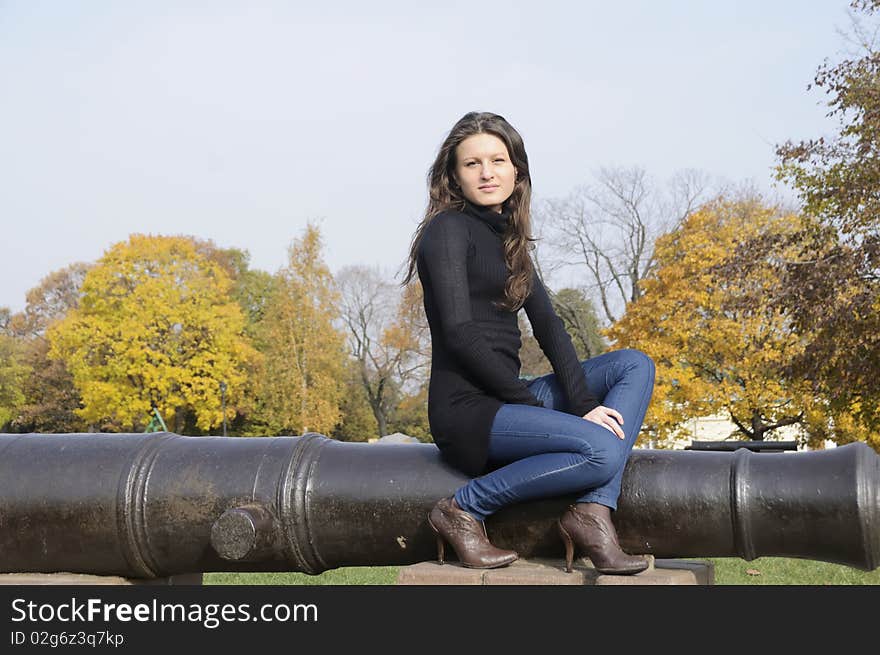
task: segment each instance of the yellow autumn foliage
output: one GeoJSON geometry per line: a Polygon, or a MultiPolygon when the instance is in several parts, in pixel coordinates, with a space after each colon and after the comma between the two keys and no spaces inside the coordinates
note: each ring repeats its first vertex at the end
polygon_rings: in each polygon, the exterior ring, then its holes
{"type": "Polygon", "coordinates": [[[20,353],[14,338],[0,331],[0,429],[16,416],[18,407],[24,403],[25,399],[22,390],[25,377],[31,373],[28,367],[22,363],[20,353]]]}
{"type": "Polygon", "coordinates": [[[302,237],[296,240],[290,249],[288,265],[276,275],[271,294],[265,305],[263,317],[255,331],[264,357],[255,384],[256,404],[249,433],[267,435],[302,434],[309,431],[329,434],[340,421],[345,378],[344,371],[344,337],[332,326],[338,312],[339,296],[333,285],[333,279],[321,256],[321,236],[317,227],[308,225],[302,237]]]}
{"type": "Polygon", "coordinates": [[[183,411],[191,413],[199,430],[208,431],[222,424],[220,381],[227,383],[226,401],[227,419],[232,419],[246,383],[245,368],[257,355],[243,335],[245,321],[240,308],[230,297],[231,280],[219,265],[198,252],[195,241],[187,237],[136,235],[111,247],[83,279],[81,304],[48,330],[49,356],[64,361],[82,398],[82,407],[76,412],[95,427],[138,431],[148,422],[153,406],[159,410],[170,430],[183,411]]]}
{"type": "MultiPolygon", "coordinates": [[[[682,424],[690,418],[725,412],[741,427],[742,437],[756,438],[755,427],[759,432],[780,422],[800,425],[808,412],[822,411],[807,380],[790,380],[785,375],[786,364],[804,349],[806,340],[794,331],[786,314],[765,300],[764,294],[778,282],[770,265],[726,278],[713,268],[731,258],[737,246],[762,235],[783,234],[798,228],[798,217],[780,214],[756,201],[719,201],[708,204],[688,217],[679,229],[658,239],[655,252],[657,267],[642,283],[643,294],[606,333],[616,348],[641,348],[655,360],[657,371],[655,391],[645,423],[646,431],[661,444],[681,435],[682,424]]],[[[786,257],[790,253],[770,250],[766,257],[786,257]]]]}

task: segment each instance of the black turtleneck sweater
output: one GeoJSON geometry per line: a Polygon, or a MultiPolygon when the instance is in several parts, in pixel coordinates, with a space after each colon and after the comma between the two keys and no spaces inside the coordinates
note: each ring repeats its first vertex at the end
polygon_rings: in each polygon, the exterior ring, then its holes
{"type": "MultiPolygon", "coordinates": [[[[432,362],[428,403],[429,423],[434,441],[451,464],[468,475],[476,476],[486,472],[488,437],[496,412],[505,403],[542,406],[519,376],[521,338],[516,313],[496,308],[492,302],[503,299],[508,270],[503,256],[503,237],[508,224],[509,212],[499,213],[468,202],[464,211],[444,210],[426,226],[418,248],[417,269],[424,293],[424,306],[432,337],[432,362]]],[[[576,352],[560,318],[555,313],[544,285],[535,272],[531,292],[524,306],[538,343],[551,364],[567,400],[566,412],[581,417],[600,403],[589,393],[576,352]]]]}

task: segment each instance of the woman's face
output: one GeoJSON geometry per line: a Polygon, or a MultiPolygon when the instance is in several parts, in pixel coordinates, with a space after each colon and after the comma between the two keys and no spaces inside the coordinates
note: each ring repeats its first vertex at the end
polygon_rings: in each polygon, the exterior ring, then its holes
{"type": "Polygon", "coordinates": [[[502,140],[492,134],[478,134],[465,138],[455,149],[456,162],[453,171],[454,178],[458,183],[465,198],[475,204],[500,212],[502,203],[510,197],[514,189],[517,172],[510,159],[506,146],[502,140]]]}

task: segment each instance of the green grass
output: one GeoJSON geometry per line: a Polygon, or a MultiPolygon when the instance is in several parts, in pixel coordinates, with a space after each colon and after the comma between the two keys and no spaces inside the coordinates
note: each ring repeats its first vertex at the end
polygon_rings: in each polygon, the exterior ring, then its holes
{"type": "MultiPolygon", "coordinates": [[[[867,572],[847,566],[816,561],[786,558],[764,557],[749,562],[738,558],[710,558],[702,560],[712,562],[715,566],[715,585],[880,585],[880,569],[867,572]]],[[[301,573],[204,573],[204,585],[394,585],[399,567],[387,566],[383,567],[344,567],[313,576],[301,573]]]]}
{"type": "Polygon", "coordinates": [[[737,558],[708,558],[715,566],[715,585],[880,585],[880,568],[869,572],[847,566],[811,560],[774,557],[765,557],[747,561],[737,558]]]}
{"type": "Polygon", "coordinates": [[[344,567],[330,570],[318,575],[310,575],[302,573],[282,572],[260,573],[205,573],[203,577],[203,584],[208,585],[361,585],[390,585],[395,583],[399,567],[389,566],[385,567],[344,567]]]}

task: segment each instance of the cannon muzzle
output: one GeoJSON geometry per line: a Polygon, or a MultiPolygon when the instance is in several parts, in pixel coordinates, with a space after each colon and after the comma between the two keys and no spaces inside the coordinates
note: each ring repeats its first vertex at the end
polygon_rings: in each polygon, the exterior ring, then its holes
{"type": "MultiPolygon", "coordinates": [[[[242,438],[181,436],[169,433],[146,434],[0,434],[0,572],[68,572],[146,578],[211,571],[298,571],[314,574],[342,566],[406,565],[434,558],[434,539],[425,518],[432,505],[469,479],[445,463],[434,444],[372,444],[339,442],[314,433],[298,437],[242,438]]],[[[665,558],[786,556],[834,562],[872,571],[880,562],[880,458],[868,445],[856,443],[824,451],[778,453],[633,450],[625,470],[619,508],[613,517],[624,549],[665,558]]],[[[558,497],[508,507],[486,520],[489,536],[497,546],[516,549],[523,557],[563,557],[564,549],[555,529],[555,520],[575,497],[558,497]]]]}

